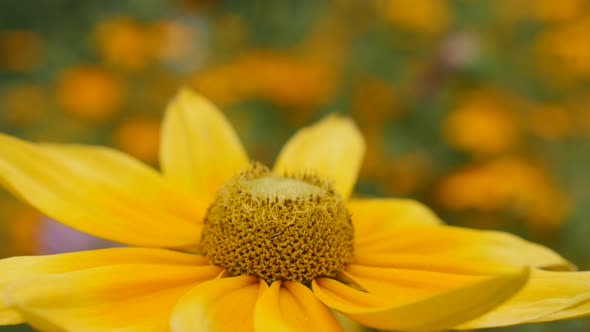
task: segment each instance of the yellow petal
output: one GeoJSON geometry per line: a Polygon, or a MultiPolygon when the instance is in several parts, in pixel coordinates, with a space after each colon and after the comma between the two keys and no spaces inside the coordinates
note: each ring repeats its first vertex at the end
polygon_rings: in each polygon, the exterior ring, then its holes
{"type": "Polygon", "coordinates": [[[280,153],[276,162],[274,169],[277,173],[294,173],[311,172],[328,179],[332,180],[336,191],[345,197],[349,197],[354,187],[362,161],[365,149],[364,140],[360,132],[350,119],[332,115],[314,125],[300,130],[289,140],[280,153]]]}
{"type": "Polygon", "coordinates": [[[380,295],[393,297],[389,304],[403,304],[415,301],[422,298],[430,297],[442,292],[467,286],[490,278],[499,275],[511,275],[518,269],[513,266],[494,264],[466,264],[466,262],[440,261],[432,261],[431,265],[427,265],[427,260],[422,260],[419,264],[403,265],[393,263],[393,267],[387,266],[366,266],[354,264],[349,265],[341,272],[343,280],[351,280],[367,291],[380,295]]]}
{"type": "MultiPolygon", "coordinates": [[[[200,266],[207,265],[208,261],[205,257],[201,256],[160,249],[126,248],[113,248],[100,250],[45,256],[38,256],[16,257],[0,260],[0,292],[11,284],[23,280],[36,276],[54,274],[111,265],[134,264],[150,264],[166,266],[200,266]]],[[[7,308],[0,298],[0,325],[15,324],[24,322],[22,316],[14,310],[7,308]]]]}
{"type": "MultiPolygon", "coordinates": [[[[435,227],[403,227],[380,230],[377,229],[361,238],[356,239],[355,255],[359,257],[367,257],[373,255],[396,254],[404,254],[430,257],[433,261],[439,259],[450,258],[469,261],[521,265],[564,270],[571,269],[571,265],[564,259],[548,248],[527,241],[511,234],[502,232],[473,230],[448,226],[439,226],[435,227]]],[[[360,225],[363,221],[353,219],[355,226],[360,225]]]]}
{"type": "Polygon", "coordinates": [[[314,294],[325,304],[345,314],[351,318],[367,326],[379,329],[407,331],[417,331],[444,330],[479,316],[500,304],[520,289],[528,278],[528,268],[510,269],[513,271],[497,275],[480,276],[476,275],[456,275],[418,271],[398,271],[391,269],[364,268],[364,270],[348,271],[347,275],[359,281],[367,291],[363,292],[332,279],[319,278],[312,282],[314,294]]]}
{"type": "Polygon", "coordinates": [[[367,330],[364,326],[352,319],[341,313],[337,311],[332,309],[330,311],[338,323],[341,327],[342,330],[346,332],[366,332],[367,330]]]}
{"type": "Polygon", "coordinates": [[[414,200],[406,199],[382,199],[377,198],[373,199],[351,199],[347,204],[347,208],[351,214],[355,229],[355,239],[362,241],[364,237],[376,232],[381,232],[393,228],[407,226],[426,226],[441,225],[442,221],[426,206],[414,200]]]}
{"type": "MultiPolygon", "coordinates": [[[[21,315],[18,311],[6,308],[2,309],[1,307],[0,309],[0,326],[21,324],[26,322],[25,318],[21,315]]],[[[4,306],[3,301],[0,300],[0,307],[4,306]]]]}
{"type": "Polygon", "coordinates": [[[251,276],[240,276],[234,277],[217,279],[202,283],[183,296],[174,309],[171,319],[172,332],[214,331],[218,332],[254,331],[253,319],[254,315],[254,307],[259,294],[268,287],[264,281],[251,276]]]}
{"type": "Polygon", "coordinates": [[[157,208],[163,208],[181,218],[196,223],[201,223],[208,207],[205,202],[196,201],[177,191],[156,171],[127,155],[108,148],[93,146],[69,145],[55,145],[43,144],[39,147],[74,168],[85,168],[95,178],[105,184],[116,187],[123,192],[135,198],[144,199],[152,199],[146,201],[146,206],[141,207],[145,209],[153,208],[155,203],[157,208]],[[139,186],[124,186],[120,184],[135,178],[139,186]],[[156,185],[150,185],[150,181],[156,183],[156,185]],[[139,179],[140,175],[144,179],[139,179]]]}
{"type": "Polygon", "coordinates": [[[255,306],[254,316],[255,332],[272,332],[279,331],[292,332],[323,331],[341,331],[340,327],[335,319],[329,311],[313,294],[308,288],[299,283],[291,282],[282,283],[279,281],[275,282],[261,294],[255,306]]]}
{"type": "Polygon", "coordinates": [[[208,261],[206,257],[198,255],[183,253],[169,250],[150,248],[111,248],[105,249],[41,256],[27,256],[7,258],[0,260],[0,290],[11,282],[39,274],[50,274],[61,273],[84,269],[111,265],[134,264],[179,265],[196,266],[207,265],[208,261]]]}
{"type": "Polygon", "coordinates": [[[86,331],[91,332],[122,331],[129,332],[164,331],[168,329],[170,316],[177,301],[196,284],[215,278],[221,271],[219,267],[211,266],[169,265],[148,264],[126,264],[99,267],[57,274],[35,276],[11,283],[2,293],[3,299],[7,305],[16,309],[23,315],[29,324],[43,331],[86,331]]]}
{"type": "Polygon", "coordinates": [[[195,199],[210,202],[219,188],[221,184],[237,173],[248,165],[248,158],[236,133],[220,111],[209,101],[185,87],[170,103],[167,109],[162,130],[162,139],[160,152],[161,166],[165,176],[180,188],[194,194],[195,199]]]}
{"type": "Polygon", "coordinates": [[[106,148],[75,146],[48,146],[31,144],[12,137],[0,134],[0,183],[16,195],[25,200],[50,217],[84,232],[115,241],[140,246],[177,247],[193,246],[198,242],[202,215],[205,209],[190,203],[176,192],[155,172],[139,162],[118,152],[106,148]]]}
{"type": "Polygon", "coordinates": [[[505,303],[487,314],[463,325],[458,328],[464,329],[481,328],[512,325],[530,322],[540,322],[585,316],[590,316],[590,272],[560,272],[537,270],[533,270],[529,281],[525,287],[505,303]]]}

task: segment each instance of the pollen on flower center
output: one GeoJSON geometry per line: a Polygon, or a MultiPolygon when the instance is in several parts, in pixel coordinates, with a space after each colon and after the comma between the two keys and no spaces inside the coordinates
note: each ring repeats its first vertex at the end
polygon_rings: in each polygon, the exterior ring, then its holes
{"type": "Polygon", "coordinates": [[[254,164],[251,168],[225,183],[220,189],[206,216],[201,238],[201,252],[208,257],[211,263],[225,268],[234,275],[253,275],[263,279],[269,283],[278,280],[306,283],[317,277],[330,277],[351,260],[353,248],[353,230],[349,215],[342,197],[336,193],[328,182],[311,175],[279,176],[271,173],[269,169],[259,164],[254,164]]]}

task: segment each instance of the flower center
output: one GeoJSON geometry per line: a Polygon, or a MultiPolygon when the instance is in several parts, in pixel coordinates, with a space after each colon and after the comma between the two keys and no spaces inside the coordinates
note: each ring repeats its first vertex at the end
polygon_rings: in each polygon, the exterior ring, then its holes
{"type": "Polygon", "coordinates": [[[278,280],[306,283],[317,277],[332,277],[351,260],[353,249],[353,227],[342,197],[335,192],[329,183],[311,175],[291,176],[277,176],[267,168],[259,164],[253,164],[250,169],[231,179],[221,187],[213,204],[209,207],[201,237],[201,253],[208,257],[211,263],[226,268],[232,275],[253,275],[263,279],[268,283],[278,280]]]}

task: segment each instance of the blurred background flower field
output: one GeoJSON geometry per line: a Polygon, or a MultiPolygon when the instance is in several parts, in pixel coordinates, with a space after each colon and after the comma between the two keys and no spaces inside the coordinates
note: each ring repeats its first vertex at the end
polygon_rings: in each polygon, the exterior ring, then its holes
{"type": "MultiPolygon", "coordinates": [[[[450,224],[483,229],[503,229],[552,247],[581,268],[590,270],[590,0],[469,1],[465,0],[335,0],[331,1],[263,0],[177,0],[80,1],[76,0],[0,1],[0,132],[35,141],[95,144],[113,146],[157,167],[159,125],[167,102],[181,86],[189,86],[213,100],[228,116],[253,157],[270,165],[281,146],[296,129],[335,111],[353,117],[367,139],[367,153],[356,192],[360,195],[410,197],[425,202],[450,224]]],[[[60,226],[2,191],[0,195],[0,257],[73,251],[116,245],[60,226]]],[[[506,328],[497,331],[590,331],[590,318],[563,322],[506,328]]],[[[25,326],[0,328],[0,331],[31,331],[25,326]]]]}

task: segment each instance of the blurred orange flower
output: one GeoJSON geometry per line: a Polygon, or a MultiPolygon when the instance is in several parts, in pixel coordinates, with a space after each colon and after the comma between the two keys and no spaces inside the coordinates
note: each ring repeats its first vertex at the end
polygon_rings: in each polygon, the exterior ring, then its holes
{"type": "Polygon", "coordinates": [[[467,167],[459,170],[442,179],[436,191],[436,198],[441,204],[449,209],[458,210],[476,209],[488,212],[502,210],[508,210],[525,219],[529,225],[539,228],[550,228],[560,226],[569,212],[569,198],[555,187],[549,175],[538,165],[519,158],[509,157],[467,167]]]}
{"type": "Polygon", "coordinates": [[[208,97],[219,103],[226,104],[247,97],[257,97],[264,98],[283,106],[311,106],[323,103],[331,96],[336,82],[336,74],[334,69],[326,63],[313,61],[305,58],[266,50],[253,50],[242,55],[232,62],[196,73],[193,84],[196,89],[208,97]]]}
{"type": "Polygon", "coordinates": [[[141,24],[131,17],[123,16],[116,16],[100,23],[94,28],[93,35],[93,39],[100,54],[107,62],[123,69],[132,70],[139,70],[145,68],[148,63],[153,60],[156,47],[157,35],[153,29],[141,24]]]}
{"type": "Polygon", "coordinates": [[[0,31],[0,70],[2,68],[14,71],[28,71],[34,69],[41,62],[43,51],[43,43],[39,35],[31,31],[20,30],[16,31],[0,31]]]}
{"type": "Polygon", "coordinates": [[[478,91],[459,98],[459,103],[448,115],[443,124],[443,135],[447,142],[454,147],[476,154],[494,154],[509,150],[518,143],[520,134],[517,119],[512,111],[500,96],[484,91],[478,91]]]}
{"type": "Polygon", "coordinates": [[[123,120],[113,134],[113,144],[119,149],[137,158],[150,163],[156,163],[158,155],[160,136],[160,120],[144,116],[136,116],[123,120]]]}
{"type": "Polygon", "coordinates": [[[39,222],[41,215],[33,208],[29,206],[11,199],[0,201],[0,220],[8,222],[3,228],[7,229],[8,238],[8,242],[5,247],[0,249],[7,250],[9,255],[29,255],[35,253],[36,245],[35,240],[37,236],[39,222]]]}
{"type": "Polygon", "coordinates": [[[58,103],[68,113],[81,119],[88,120],[104,120],[116,112],[122,101],[124,92],[121,80],[112,73],[98,66],[84,65],[82,66],[68,68],[60,72],[57,79],[57,88],[56,95],[58,103]]]}

